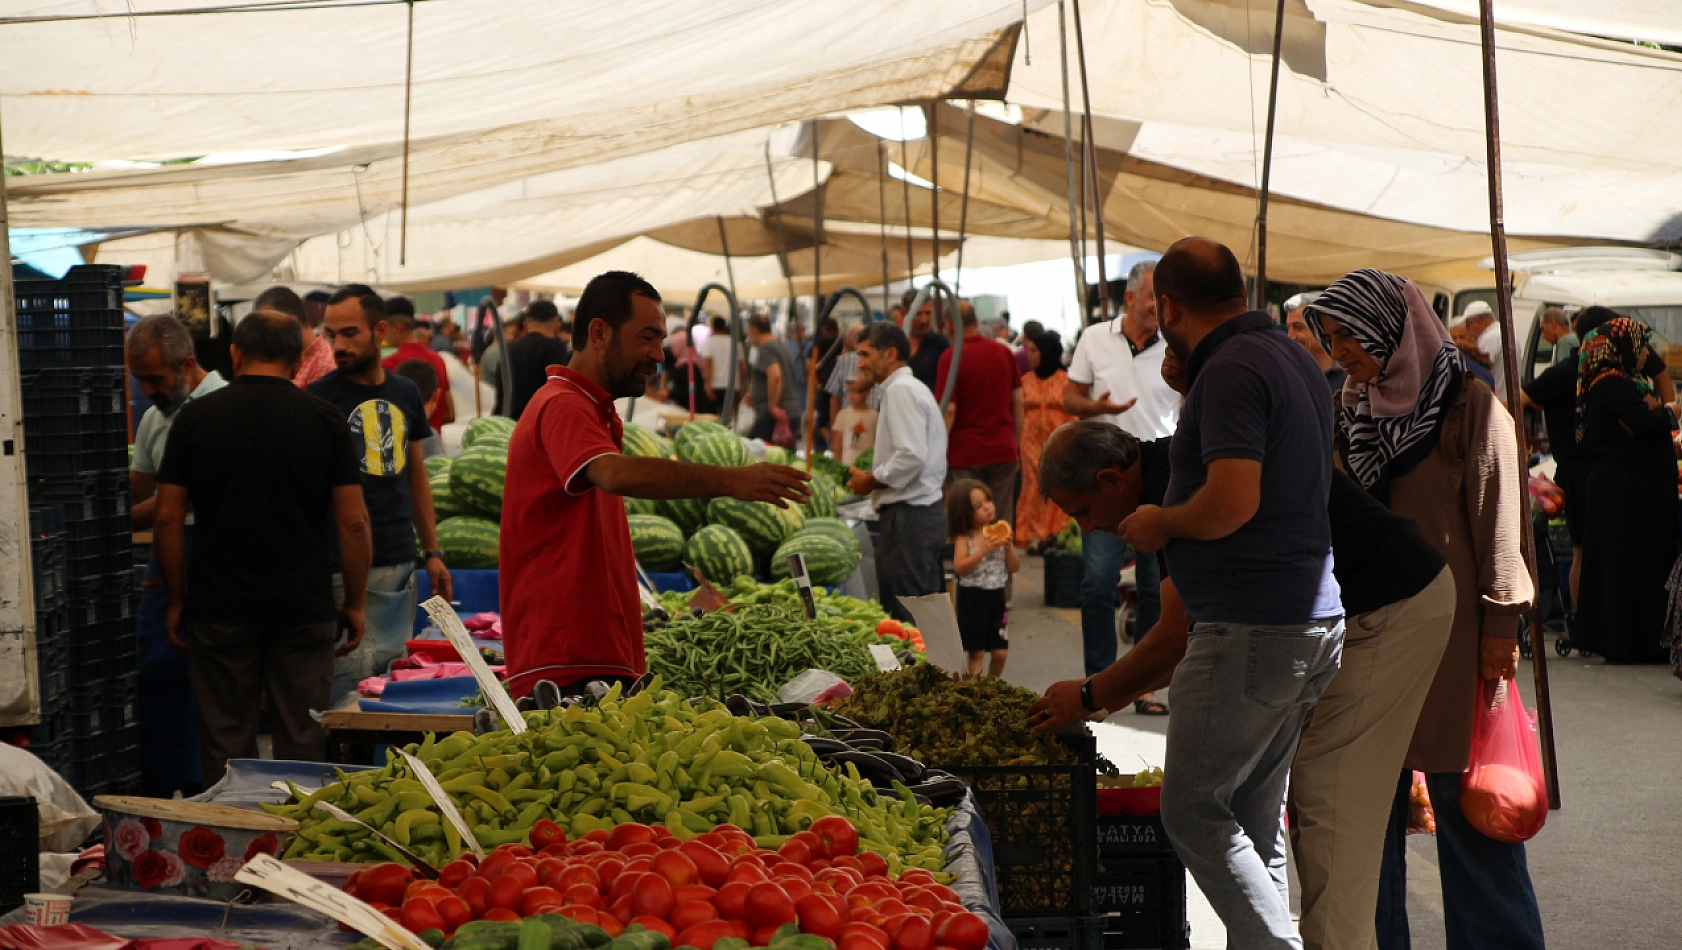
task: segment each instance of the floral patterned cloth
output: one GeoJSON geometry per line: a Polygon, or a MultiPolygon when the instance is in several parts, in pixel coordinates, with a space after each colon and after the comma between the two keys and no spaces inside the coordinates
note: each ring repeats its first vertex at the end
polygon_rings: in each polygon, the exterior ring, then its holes
{"type": "Polygon", "coordinates": [[[1016,546],[1025,548],[1037,542],[1043,542],[1063,530],[1069,522],[1068,516],[1054,504],[1040,495],[1038,483],[1038,468],[1045,441],[1057,427],[1076,418],[1063,410],[1063,399],[1068,380],[1065,371],[1060,370],[1043,380],[1033,372],[1022,377],[1025,420],[1020,456],[1021,462],[1022,492],[1016,506],[1016,546]]]}
{"type": "Polygon", "coordinates": [[[337,368],[331,347],[323,337],[309,333],[310,341],[306,346],[300,363],[300,367],[293,381],[299,388],[303,388],[325,376],[337,368]]]}

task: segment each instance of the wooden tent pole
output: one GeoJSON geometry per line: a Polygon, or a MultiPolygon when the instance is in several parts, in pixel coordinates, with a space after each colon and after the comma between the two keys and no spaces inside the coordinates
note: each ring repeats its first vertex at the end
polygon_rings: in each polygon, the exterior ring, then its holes
{"type": "Polygon", "coordinates": [[[1267,217],[1270,193],[1270,181],[1275,125],[1285,5],[1285,0],[1278,0],[1274,28],[1268,106],[1256,224],[1257,274],[1251,309],[1262,309],[1266,307],[1267,257],[1267,217]]]}

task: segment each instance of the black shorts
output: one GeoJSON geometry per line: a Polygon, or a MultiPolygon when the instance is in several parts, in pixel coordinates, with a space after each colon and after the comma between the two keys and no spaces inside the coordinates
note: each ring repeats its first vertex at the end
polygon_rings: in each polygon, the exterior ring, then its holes
{"type": "Polygon", "coordinates": [[[976,588],[959,585],[957,589],[956,615],[963,648],[967,653],[1007,650],[1009,645],[1004,626],[1006,592],[1003,588],[997,589],[976,588]]]}
{"type": "Polygon", "coordinates": [[[1580,546],[1582,542],[1582,531],[1586,506],[1587,485],[1586,478],[1580,480],[1575,479],[1557,482],[1566,499],[1564,513],[1569,537],[1573,546],[1580,546]]]}

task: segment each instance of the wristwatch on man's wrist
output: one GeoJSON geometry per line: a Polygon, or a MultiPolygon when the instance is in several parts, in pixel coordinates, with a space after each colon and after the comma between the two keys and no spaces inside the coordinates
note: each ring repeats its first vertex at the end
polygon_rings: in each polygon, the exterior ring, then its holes
{"type": "Polygon", "coordinates": [[[428,561],[435,558],[446,563],[442,550],[429,550],[423,552],[423,564],[428,561]]]}
{"type": "Polygon", "coordinates": [[[1082,682],[1079,691],[1079,695],[1081,703],[1084,709],[1089,712],[1096,712],[1098,707],[1094,702],[1092,698],[1091,691],[1092,680],[1089,678],[1082,682]]]}

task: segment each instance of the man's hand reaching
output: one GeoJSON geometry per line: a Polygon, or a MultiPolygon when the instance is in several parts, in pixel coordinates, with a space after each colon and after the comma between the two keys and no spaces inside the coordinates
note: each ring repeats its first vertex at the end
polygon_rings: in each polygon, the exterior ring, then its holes
{"type": "Polygon", "coordinates": [[[740,500],[765,502],[787,508],[789,501],[801,505],[811,496],[810,477],[806,472],[791,467],[769,463],[758,463],[738,470],[729,496],[740,500]]]}

